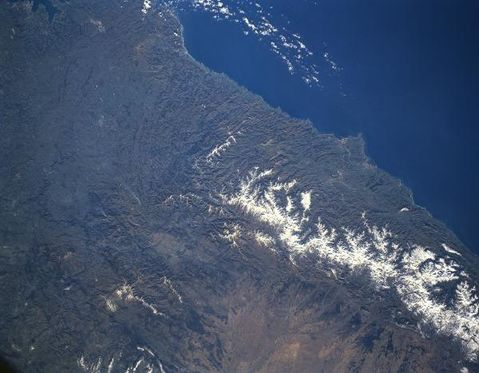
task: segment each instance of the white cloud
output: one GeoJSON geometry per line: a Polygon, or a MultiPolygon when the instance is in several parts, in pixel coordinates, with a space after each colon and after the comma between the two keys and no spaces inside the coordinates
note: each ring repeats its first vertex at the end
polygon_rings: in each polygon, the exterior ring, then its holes
{"type": "MultiPolygon", "coordinates": [[[[284,21],[276,19],[271,7],[267,9],[259,3],[246,2],[241,0],[227,0],[223,1],[211,0],[191,0],[185,1],[172,1],[183,6],[189,4],[195,9],[203,11],[212,15],[214,19],[221,20],[228,20],[236,23],[242,26],[245,35],[254,35],[266,42],[272,52],[278,56],[286,66],[291,74],[298,74],[309,85],[316,85],[320,83],[320,78],[318,68],[311,58],[314,54],[308,47],[299,34],[290,32],[286,26],[277,26],[278,22],[284,21]]],[[[322,53],[323,60],[332,72],[339,72],[341,69],[337,63],[333,61],[328,51],[322,53]]]]}
{"type": "Polygon", "coordinates": [[[152,6],[152,0],[144,0],[142,9],[142,13],[146,15],[151,8],[152,6]]]}

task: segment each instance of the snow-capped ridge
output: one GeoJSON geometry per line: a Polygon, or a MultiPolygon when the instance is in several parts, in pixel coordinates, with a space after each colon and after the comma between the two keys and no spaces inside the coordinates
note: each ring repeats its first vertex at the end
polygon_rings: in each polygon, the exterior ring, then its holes
{"type": "Polygon", "coordinates": [[[432,326],[438,333],[449,336],[461,344],[467,358],[471,360],[477,360],[479,353],[479,307],[476,288],[467,282],[464,270],[453,260],[447,256],[441,257],[431,250],[415,243],[410,243],[405,247],[399,243],[396,236],[386,227],[379,227],[370,224],[363,212],[361,225],[355,228],[343,227],[337,229],[326,226],[319,218],[312,228],[304,217],[309,215],[312,204],[304,192],[298,192],[298,183],[294,180],[287,182],[275,181],[273,170],[261,171],[255,167],[239,184],[238,190],[234,194],[220,196],[224,204],[239,208],[244,212],[267,226],[276,233],[275,239],[287,250],[292,262],[296,264],[303,254],[316,254],[319,263],[330,266],[333,271],[368,271],[372,285],[378,291],[389,291],[397,295],[408,310],[415,314],[422,323],[432,326]],[[436,298],[435,291],[446,285],[456,287],[452,306],[436,298]]]}

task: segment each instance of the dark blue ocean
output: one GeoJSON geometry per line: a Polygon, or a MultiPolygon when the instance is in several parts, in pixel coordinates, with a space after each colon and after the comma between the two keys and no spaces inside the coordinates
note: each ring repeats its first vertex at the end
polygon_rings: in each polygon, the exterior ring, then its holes
{"type": "Polygon", "coordinates": [[[412,189],[416,203],[425,207],[437,218],[443,221],[472,249],[478,252],[479,210],[479,2],[466,0],[457,1],[431,0],[330,0],[318,1],[296,0],[271,0],[273,16],[287,20],[289,30],[300,34],[313,52],[324,50],[324,45],[343,70],[338,74],[322,72],[322,87],[309,87],[297,76],[289,74],[285,65],[256,37],[244,35],[242,28],[233,22],[218,21],[201,11],[187,11],[180,13],[185,33],[185,43],[192,56],[213,70],[225,73],[240,84],[260,95],[274,107],[279,107],[294,117],[309,118],[319,130],[341,136],[362,134],[366,140],[368,154],[377,165],[399,178],[412,189]]]}

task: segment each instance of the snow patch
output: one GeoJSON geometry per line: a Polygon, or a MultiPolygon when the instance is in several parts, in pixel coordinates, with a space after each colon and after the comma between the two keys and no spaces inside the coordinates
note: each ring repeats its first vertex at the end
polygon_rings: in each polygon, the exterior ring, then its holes
{"type": "Polygon", "coordinates": [[[462,254],[461,254],[455,250],[454,250],[444,243],[441,244],[443,245],[441,245],[445,251],[451,254],[459,256],[462,256],[462,254]]]}
{"type": "Polygon", "coordinates": [[[274,244],[274,239],[269,235],[259,231],[256,231],[254,234],[254,238],[257,243],[262,246],[267,247],[272,247],[274,244]]]}
{"type": "Polygon", "coordinates": [[[96,360],[92,362],[88,362],[83,355],[77,360],[77,362],[78,366],[84,371],[88,373],[99,373],[101,372],[102,362],[102,357],[100,357],[96,360]]]}
{"type": "Polygon", "coordinates": [[[183,301],[182,297],[178,292],[174,286],[171,280],[169,280],[165,275],[163,278],[163,283],[171,292],[176,297],[179,302],[179,303],[183,303],[183,301]]]}
{"type": "Polygon", "coordinates": [[[153,304],[148,302],[142,297],[136,295],[133,285],[129,284],[126,282],[114,292],[113,296],[106,299],[107,309],[112,312],[116,312],[118,308],[117,303],[120,301],[130,302],[134,302],[138,303],[150,311],[156,316],[165,316],[164,313],[160,312],[157,307],[153,304]]]}
{"type": "Polygon", "coordinates": [[[226,224],[225,225],[223,231],[220,235],[221,238],[229,242],[233,247],[237,247],[238,245],[237,241],[241,236],[241,228],[239,225],[235,224],[230,225],[226,224]]]}
{"type": "Polygon", "coordinates": [[[311,191],[307,192],[302,192],[301,195],[301,204],[305,212],[309,211],[311,206],[311,191]]]}
{"type": "Polygon", "coordinates": [[[236,138],[234,135],[230,135],[222,144],[216,146],[210,151],[206,157],[206,162],[208,163],[212,163],[214,159],[221,157],[223,153],[225,153],[231,146],[237,142],[236,138]]]}

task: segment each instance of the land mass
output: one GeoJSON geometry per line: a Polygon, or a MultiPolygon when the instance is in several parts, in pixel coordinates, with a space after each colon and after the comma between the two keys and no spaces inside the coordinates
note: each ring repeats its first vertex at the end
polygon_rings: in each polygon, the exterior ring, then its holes
{"type": "Polygon", "coordinates": [[[478,328],[476,291],[478,260],[449,230],[413,201],[409,189],[368,160],[361,137],[340,139],[317,131],[309,122],[297,120],[267,105],[262,99],[193,60],[184,47],[180,22],[167,7],[145,13],[142,1],[48,2],[56,7],[53,19],[41,6],[35,13],[29,2],[0,3],[0,235],[0,355],[23,372],[105,372],[128,371],[167,372],[349,372],[477,371],[478,328]]]}

